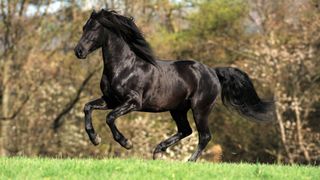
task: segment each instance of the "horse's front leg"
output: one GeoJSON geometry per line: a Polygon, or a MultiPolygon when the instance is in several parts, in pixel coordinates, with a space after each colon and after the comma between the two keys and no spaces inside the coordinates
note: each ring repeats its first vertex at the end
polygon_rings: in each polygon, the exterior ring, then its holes
{"type": "Polygon", "coordinates": [[[103,98],[99,98],[85,104],[84,108],[85,118],[85,129],[88,135],[90,140],[94,145],[98,145],[101,141],[101,139],[95,132],[94,128],[92,124],[92,117],[91,119],[92,111],[95,110],[107,110],[108,108],[106,103],[104,99],[103,98]]]}
{"type": "Polygon", "coordinates": [[[139,102],[131,98],[129,100],[124,103],[120,106],[116,108],[107,115],[106,122],[108,125],[113,135],[114,140],[116,141],[122,146],[127,149],[131,149],[132,147],[132,143],[127,139],[124,136],[117,128],[115,124],[115,120],[119,117],[135,110],[138,110],[139,108],[139,102]]]}

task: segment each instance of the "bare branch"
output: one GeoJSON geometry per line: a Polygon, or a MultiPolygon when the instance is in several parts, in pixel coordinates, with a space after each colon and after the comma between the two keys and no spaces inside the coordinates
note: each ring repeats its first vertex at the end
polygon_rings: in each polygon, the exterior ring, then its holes
{"type": "Polygon", "coordinates": [[[28,95],[25,99],[11,116],[7,117],[0,117],[0,119],[1,121],[12,120],[16,118],[21,112],[27,103],[30,99],[31,95],[38,90],[40,86],[44,83],[44,79],[42,79],[39,84],[38,84],[36,88],[33,92],[33,93],[28,94],[28,95]]]}
{"type": "Polygon", "coordinates": [[[88,75],[84,80],[78,89],[75,96],[74,97],[65,107],[57,116],[54,120],[52,126],[53,129],[56,133],[58,130],[62,125],[64,121],[63,117],[67,115],[73,108],[78,101],[80,100],[80,96],[83,91],[85,87],[88,83],[89,81],[93,76],[100,68],[99,68],[97,69],[96,69],[92,72],[88,74],[88,75]]]}

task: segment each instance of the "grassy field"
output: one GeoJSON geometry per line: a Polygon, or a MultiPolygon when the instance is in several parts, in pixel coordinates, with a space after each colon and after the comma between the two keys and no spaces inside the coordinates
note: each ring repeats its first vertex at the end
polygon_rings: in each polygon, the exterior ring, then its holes
{"type": "Polygon", "coordinates": [[[37,158],[0,158],[0,179],[74,179],[149,179],[234,179],[300,179],[320,179],[320,168],[309,166],[286,166],[272,165],[250,164],[231,164],[223,163],[219,164],[205,163],[191,163],[179,162],[153,161],[130,159],[125,160],[115,159],[96,160],[90,159],[59,159],[37,158]]]}

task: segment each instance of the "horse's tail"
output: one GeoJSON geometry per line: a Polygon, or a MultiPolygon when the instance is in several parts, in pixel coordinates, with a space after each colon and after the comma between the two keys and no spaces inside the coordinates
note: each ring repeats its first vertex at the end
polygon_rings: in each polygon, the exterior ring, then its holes
{"type": "Polygon", "coordinates": [[[252,82],[246,73],[236,68],[228,67],[219,67],[214,69],[219,79],[222,89],[221,94],[221,98],[223,103],[226,107],[230,107],[245,117],[251,119],[256,120],[261,122],[270,121],[274,119],[274,102],[270,101],[264,101],[260,99],[256,92],[252,82]]]}

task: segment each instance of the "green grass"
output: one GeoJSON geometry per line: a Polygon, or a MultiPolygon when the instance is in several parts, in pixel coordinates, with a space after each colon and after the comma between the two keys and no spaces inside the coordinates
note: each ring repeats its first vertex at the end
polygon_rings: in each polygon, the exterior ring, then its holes
{"type": "Polygon", "coordinates": [[[236,179],[295,179],[299,180],[304,179],[320,179],[320,168],[309,166],[287,166],[273,165],[251,164],[231,164],[223,163],[219,164],[205,163],[168,162],[166,161],[155,161],[131,159],[107,159],[103,160],[83,159],[60,159],[38,158],[30,158],[16,157],[14,158],[0,158],[0,179],[86,179],[154,179],[236,179]]]}

